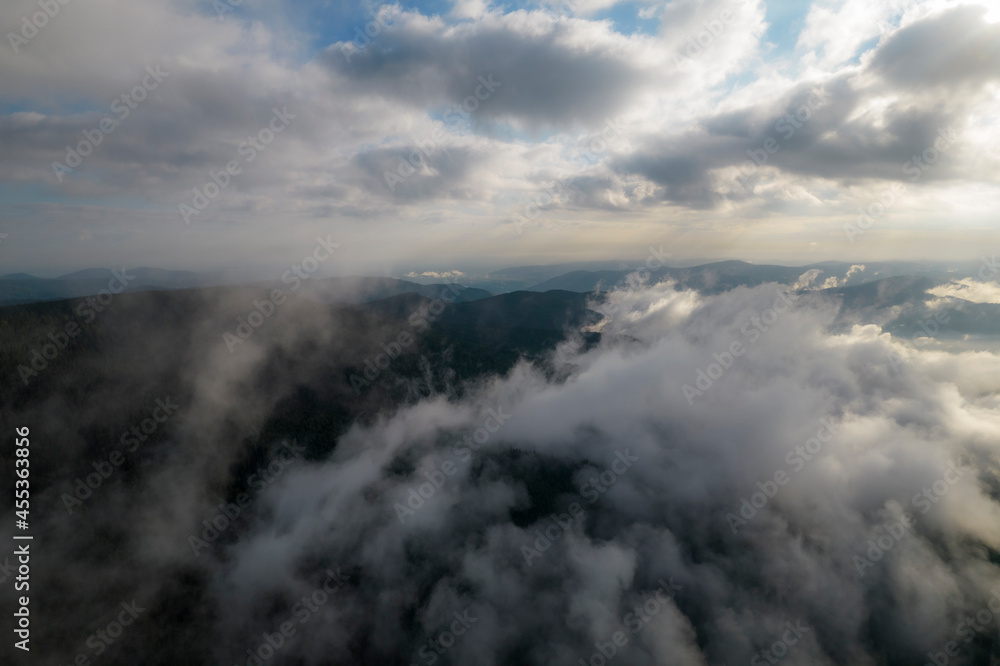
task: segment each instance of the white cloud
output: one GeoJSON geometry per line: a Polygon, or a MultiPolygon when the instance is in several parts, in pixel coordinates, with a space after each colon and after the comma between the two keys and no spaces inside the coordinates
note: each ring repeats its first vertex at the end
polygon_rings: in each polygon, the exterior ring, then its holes
{"type": "MultiPolygon", "coordinates": [[[[68,4],[19,54],[0,49],[5,98],[18,109],[1,118],[0,180],[34,188],[48,205],[19,202],[20,207],[75,236],[79,205],[130,211],[146,242],[127,248],[136,263],[148,263],[172,237],[176,206],[237,154],[239,143],[260,129],[275,106],[287,105],[297,116],[294,126],[215,200],[183,238],[184,259],[205,265],[219,256],[204,251],[232,225],[253,229],[264,245],[281,247],[289,234],[306,237],[323,226],[349,230],[361,218],[371,221],[355,258],[372,266],[417,258],[396,237],[402,224],[413,237],[432,227],[442,247],[488,260],[472,239],[488,236],[508,253],[539,258],[570,242],[567,221],[595,230],[578,250],[594,256],[607,249],[606,239],[642,247],[651,233],[705,231],[706,255],[723,253],[720,231],[738,227],[759,245],[767,244],[763,229],[781,227],[787,248],[818,244],[827,259],[873,247],[826,241],[826,229],[840,229],[894,180],[909,187],[878,229],[906,236],[892,247],[909,254],[939,247],[949,215],[984,221],[1000,200],[996,151],[998,102],[989,46],[994,30],[973,4],[825,3],[813,5],[800,41],[813,63],[791,68],[763,51],[767,7],[761,2],[673,2],[661,7],[657,35],[625,35],[584,11],[522,10],[506,13],[479,3],[454,5],[461,18],[400,11],[380,34],[347,61],[340,42],[318,55],[305,53],[301,36],[278,11],[253,5],[221,22],[202,5],[159,3],[145,9],[112,0],[68,4]],[[136,85],[148,63],[160,63],[171,75],[65,183],[57,183],[51,168],[107,112],[113,100],[136,85]],[[953,128],[960,139],[916,184],[902,171],[906,162],[932,144],[941,127],[953,128]],[[521,236],[506,220],[558,180],[567,186],[532,222],[533,235],[521,236]],[[951,54],[913,52],[924,33],[948,38],[961,27],[976,31],[976,43],[951,54]],[[504,83],[460,124],[441,121],[441,113],[469,98],[490,73],[504,83]],[[786,139],[776,127],[818,88],[830,92],[830,101],[786,139]],[[398,188],[387,187],[385,174],[430,141],[437,150],[398,188]],[[918,55],[928,71],[961,70],[962,87],[911,85],[918,55]],[[779,140],[777,152],[745,179],[737,179],[749,156],[769,138],[779,140]],[[858,64],[843,64],[844,55],[877,33],[881,42],[858,64]],[[622,128],[606,141],[601,134],[611,119],[622,128]],[[967,66],[972,52],[988,54],[983,66],[967,66]],[[725,11],[733,19],[713,30],[725,11]]],[[[35,4],[19,0],[0,9],[2,21],[13,26],[35,4]]],[[[25,270],[54,260],[51,252],[18,255],[25,270]]],[[[953,251],[973,253],[979,240],[966,233],[953,251]]],[[[112,249],[93,248],[101,264],[115,263],[112,249]]],[[[37,236],[37,224],[24,226],[23,237],[37,236]]]]}
{"type": "Polygon", "coordinates": [[[976,280],[972,278],[961,279],[929,289],[927,293],[940,297],[953,297],[976,303],[989,303],[1000,304],[1000,284],[993,282],[987,282],[976,280]]]}
{"type": "MultiPolygon", "coordinates": [[[[348,432],[332,462],[293,475],[266,497],[274,523],[227,550],[223,589],[254,590],[244,577],[262,557],[275,579],[305,590],[295,564],[314,551],[361,568],[366,580],[328,619],[336,629],[329,638],[289,649],[303,656],[347,654],[346,636],[365,635],[368,624],[399,627],[398,608],[425,591],[428,607],[470,606],[487,617],[474,644],[458,644],[451,656],[502,661],[510,636],[545,634],[547,648],[522,658],[523,663],[573,663],[622,625],[624,614],[668,576],[684,587],[678,598],[621,653],[633,664],[748,662],[788,619],[802,620],[811,633],[788,653],[803,663],[836,663],[835,645],[860,663],[887,655],[924,654],[955,638],[956,619],[980,609],[1000,577],[982,562],[982,548],[1000,549],[1000,508],[989,492],[1000,450],[1000,355],[920,351],[867,324],[835,336],[827,331],[838,305],[804,294],[774,317],[766,313],[782,302],[774,284],[703,298],[665,283],[641,290],[612,292],[602,345],[583,354],[562,353],[570,375],[558,384],[525,366],[469,395],[460,405],[429,400],[372,428],[348,432]],[[527,507],[526,480],[539,466],[575,471],[562,501],[580,500],[587,514],[528,566],[522,551],[547,524],[545,515],[523,525],[511,524],[510,510],[527,507]],[[482,424],[489,408],[512,416],[474,455],[480,463],[464,465],[402,525],[392,507],[454,455],[453,445],[482,424]],[[615,460],[615,451],[627,451],[638,460],[590,503],[581,490],[615,460]],[[500,462],[509,446],[530,452],[525,470],[500,462]],[[886,542],[886,527],[901,520],[908,511],[913,523],[886,542]],[[863,630],[873,618],[885,625],[885,633],[873,636],[863,630]],[[684,384],[701,386],[699,395],[685,394],[684,384]],[[739,518],[744,499],[758,504],[739,518]],[[390,474],[404,459],[410,472],[390,474]],[[869,553],[880,537],[885,552],[869,553]],[[744,351],[726,358],[735,341],[744,351]]],[[[435,613],[417,616],[425,633],[433,633],[435,613]]],[[[406,651],[406,641],[395,640],[382,649],[406,651]]]]}

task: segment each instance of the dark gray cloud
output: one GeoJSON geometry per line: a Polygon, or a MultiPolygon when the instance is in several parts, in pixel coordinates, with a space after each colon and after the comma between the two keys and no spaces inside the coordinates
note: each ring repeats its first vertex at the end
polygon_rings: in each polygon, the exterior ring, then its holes
{"type": "Polygon", "coordinates": [[[699,131],[647,137],[633,154],[616,154],[610,164],[616,171],[641,175],[663,187],[662,199],[694,208],[709,208],[729,197],[709,171],[729,167],[741,167],[744,185],[758,181],[758,166],[773,167],[790,176],[812,176],[846,183],[869,179],[912,182],[917,167],[924,183],[969,176],[963,163],[946,154],[960,143],[968,106],[980,98],[984,85],[997,71],[997,28],[983,20],[984,8],[964,7],[932,17],[903,29],[879,48],[863,73],[838,74],[825,80],[798,83],[775,103],[759,104],[701,119],[699,131]],[[900,95],[918,81],[925,81],[933,87],[944,81],[965,84],[965,90],[920,86],[918,98],[896,97],[877,116],[871,112],[858,113],[871,103],[873,95],[900,95]],[[863,75],[868,72],[883,75],[891,89],[865,84],[863,75]],[[925,151],[933,149],[933,168],[923,169],[918,161],[925,151]],[[964,44],[951,49],[929,49],[927,43],[964,44]],[[945,76],[948,68],[962,69],[961,75],[945,76]],[[907,49],[923,54],[914,59],[907,49]]]}
{"type": "Polygon", "coordinates": [[[476,173],[488,163],[490,156],[478,149],[458,146],[448,147],[435,146],[431,141],[423,145],[404,145],[397,148],[378,149],[357,154],[353,159],[353,166],[357,167],[359,178],[352,178],[352,182],[365,189],[368,194],[380,197],[388,197],[400,202],[426,200],[438,198],[467,199],[480,197],[475,188],[476,173]]]}
{"type": "Polygon", "coordinates": [[[1000,77],[1000,25],[987,23],[983,18],[987,10],[985,6],[958,6],[900,29],[881,46],[872,60],[871,67],[889,83],[910,89],[922,91],[935,87],[950,89],[967,86],[980,86],[987,81],[1000,77]]]}
{"type": "Polygon", "coordinates": [[[538,15],[523,18],[533,26],[509,17],[449,28],[429,26],[423,20],[399,18],[348,60],[343,53],[346,43],[333,44],[326,53],[326,65],[340,77],[346,78],[358,92],[391,98],[424,108],[462,104],[470,95],[491,93],[474,114],[476,122],[513,120],[533,129],[563,128],[598,123],[625,107],[641,85],[649,80],[649,74],[640,69],[610,32],[602,35],[578,22],[549,20],[538,15]],[[494,93],[481,84],[480,76],[500,83],[494,93]]]}

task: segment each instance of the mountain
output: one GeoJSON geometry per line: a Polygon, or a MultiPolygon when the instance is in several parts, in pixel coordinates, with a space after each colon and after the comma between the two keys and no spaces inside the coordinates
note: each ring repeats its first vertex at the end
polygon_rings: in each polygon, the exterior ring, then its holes
{"type": "Polygon", "coordinates": [[[353,277],[340,277],[303,281],[302,293],[313,299],[326,303],[364,303],[402,294],[412,293],[429,298],[437,298],[444,290],[453,294],[452,298],[457,302],[471,301],[489,297],[491,293],[483,289],[471,288],[460,285],[432,284],[422,284],[393,278],[357,276],[353,277]]]}
{"type": "Polygon", "coordinates": [[[842,305],[832,329],[843,333],[855,324],[875,323],[894,335],[911,339],[931,334],[939,341],[962,341],[964,347],[971,348],[987,345],[1000,336],[1000,304],[988,303],[977,303],[955,297],[938,298],[927,291],[947,281],[919,276],[898,276],[854,286],[833,288],[809,293],[837,298],[842,305]]]}
{"type": "MultiPolygon", "coordinates": [[[[850,286],[890,277],[917,275],[941,280],[975,276],[979,263],[949,265],[941,262],[869,262],[862,265],[829,261],[797,267],[759,264],[730,260],[706,263],[693,266],[675,265],[651,270],[649,279],[654,283],[667,279],[676,280],[680,286],[704,293],[719,293],[737,286],[752,286],[766,282],[792,284],[809,271],[816,271],[814,286],[850,286]]],[[[608,289],[624,282],[628,275],[642,268],[643,262],[634,259],[511,267],[476,276],[465,275],[456,300],[462,302],[486,298],[492,294],[519,291],[542,292],[560,290],[582,293],[608,289]]],[[[114,275],[111,269],[90,268],[53,278],[39,278],[26,273],[16,273],[0,276],[0,306],[95,295],[107,288],[114,275]]],[[[416,293],[432,299],[447,285],[384,277],[352,276],[303,280],[302,294],[324,303],[364,303],[404,293],[416,293]]],[[[234,273],[212,272],[208,273],[140,267],[126,270],[131,277],[125,291],[142,291],[232,285],[257,281],[234,273]]],[[[266,282],[279,288],[288,288],[286,283],[266,282]]]]}
{"type": "MultiPolygon", "coordinates": [[[[417,379],[428,382],[426,368],[436,369],[428,385],[445,392],[451,384],[486,373],[505,372],[521,357],[540,359],[570,331],[598,317],[587,309],[587,296],[568,292],[533,293],[525,292],[483,297],[481,290],[461,289],[455,303],[434,305],[444,285],[428,290],[433,298],[410,292],[364,303],[322,303],[302,291],[278,304],[246,340],[236,342],[237,322],[270,296],[271,287],[258,285],[122,293],[100,312],[92,313],[85,300],[73,299],[0,307],[0,369],[15,380],[0,388],[0,403],[41,394],[72,376],[80,375],[79,386],[124,380],[119,375],[133,364],[144,365],[160,377],[148,379],[151,384],[168,387],[178,384],[188,360],[220,352],[236,359],[248,346],[271,345],[277,350],[262,376],[299,372],[317,377],[329,397],[348,408],[371,412],[396,403],[399,387],[417,379]],[[48,334],[62,331],[74,323],[78,334],[24,388],[17,368],[30,366],[34,351],[53,341],[48,334]],[[366,361],[373,361],[404,332],[412,338],[389,368],[379,372],[382,380],[361,394],[355,392],[349,377],[365,375],[366,361]],[[311,331],[334,332],[323,350],[301,350],[298,336],[311,331]],[[298,359],[324,359],[320,367],[296,370],[298,359]]],[[[400,281],[377,281],[385,287],[410,288],[400,281]]],[[[371,287],[371,279],[365,278],[359,283],[371,287]]]]}
{"type": "MultiPolygon", "coordinates": [[[[24,273],[10,274],[0,280],[0,306],[88,296],[92,296],[110,288],[119,289],[120,285],[112,269],[91,268],[53,278],[38,278],[24,273]]],[[[372,277],[344,277],[346,278],[309,279],[302,281],[302,293],[322,302],[361,303],[401,293],[413,292],[433,297],[446,285],[422,284],[392,278],[372,277]]],[[[232,284],[234,279],[221,273],[202,273],[141,267],[125,269],[125,275],[130,277],[125,288],[126,292],[184,289],[232,284]]],[[[457,287],[460,292],[457,300],[464,301],[487,297],[491,293],[482,289],[457,287]]],[[[275,287],[287,289],[287,284],[268,282],[275,287]]]]}
{"type": "MultiPolygon", "coordinates": [[[[120,289],[120,283],[111,268],[91,268],[53,278],[39,278],[22,273],[8,275],[0,279],[0,305],[8,305],[95,295],[110,288],[120,289]]],[[[124,269],[124,275],[130,278],[125,286],[125,291],[187,288],[217,284],[217,280],[213,276],[187,271],[180,271],[143,267],[124,269]]]]}
{"type": "Polygon", "coordinates": [[[606,270],[600,271],[576,270],[544,281],[529,288],[530,291],[543,292],[551,290],[563,290],[582,293],[587,292],[602,291],[622,282],[633,270],[606,270]]]}
{"type": "MultiPolygon", "coordinates": [[[[718,293],[740,286],[753,286],[767,282],[794,283],[805,270],[801,268],[770,265],[756,265],[741,261],[731,260],[690,267],[663,267],[650,271],[650,281],[655,283],[668,279],[676,280],[681,287],[690,288],[706,293],[718,293]]],[[[543,292],[554,289],[582,292],[605,290],[619,284],[624,284],[628,275],[642,268],[642,264],[638,263],[632,267],[624,270],[574,271],[542,282],[531,287],[530,290],[543,292]]]]}
{"type": "Polygon", "coordinates": [[[543,294],[523,291],[509,293],[464,303],[457,302],[435,314],[434,300],[412,293],[387,298],[365,306],[388,317],[397,317],[419,329],[428,324],[437,332],[482,347],[481,352],[486,358],[505,348],[514,349],[530,355],[539,355],[565,338],[568,332],[578,330],[583,326],[598,322],[602,316],[588,308],[589,295],[563,291],[551,291],[543,294]]]}
{"type": "Polygon", "coordinates": [[[547,265],[529,265],[504,268],[480,274],[469,272],[462,275],[463,284],[487,290],[493,293],[504,293],[526,289],[543,281],[577,270],[627,270],[633,267],[635,261],[625,260],[572,262],[547,265]]]}
{"type": "MultiPolygon", "coordinates": [[[[908,262],[876,262],[854,263],[830,261],[801,266],[754,264],[736,260],[727,260],[692,266],[667,266],[649,271],[649,279],[653,284],[668,279],[676,281],[680,287],[693,289],[705,294],[717,294],[739,286],[753,286],[768,282],[792,285],[809,272],[813,271],[812,286],[829,288],[863,284],[891,277],[920,276],[938,280],[946,280],[964,277],[974,277],[980,263],[908,262]]],[[[622,268],[575,270],[553,276],[523,288],[532,291],[543,292],[554,289],[582,292],[605,290],[624,283],[628,275],[643,268],[643,263],[637,261],[630,266],[622,268]]]]}
{"type": "Polygon", "coordinates": [[[98,279],[73,279],[65,280],[60,278],[52,279],[31,277],[27,278],[12,277],[0,281],[0,305],[5,305],[62,299],[94,295],[107,288],[108,284],[108,278],[98,279]]]}
{"type": "MultiPolygon", "coordinates": [[[[111,269],[95,268],[90,268],[59,276],[53,279],[64,281],[110,279],[113,275],[111,269]]],[[[138,269],[128,269],[127,273],[131,274],[136,272],[138,269]]]]}
{"type": "Polygon", "coordinates": [[[599,321],[601,317],[587,307],[587,295],[559,290],[553,290],[543,293],[521,291],[508,293],[469,303],[458,304],[444,311],[439,320],[443,326],[500,330],[515,328],[530,328],[553,331],[562,331],[569,327],[576,328],[599,321]]]}
{"type": "Polygon", "coordinates": [[[824,290],[828,293],[840,296],[845,307],[854,310],[872,308],[881,309],[923,302],[927,298],[926,292],[940,282],[924,277],[906,276],[908,277],[892,277],[855,286],[835,288],[824,290]]]}
{"type": "Polygon", "coordinates": [[[143,285],[154,285],[162,287],[185,287],[204,286],[213,278],[208,275],[191,271],[172,270],[146,267],[128,268],[119,268],[91,268],[60,276],[54,279],[63,281],[110,280],[114,278],[116,272],[124,271],[125,274],[134,278],[129,284],[130,286],[143,285]]]}

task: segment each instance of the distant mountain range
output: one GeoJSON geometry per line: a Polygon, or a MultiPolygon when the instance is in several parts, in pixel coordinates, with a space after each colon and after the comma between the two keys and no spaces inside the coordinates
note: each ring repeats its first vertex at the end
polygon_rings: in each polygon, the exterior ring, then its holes
{"type": "MultiPolygon", "coordinates": [[[[106,289],[120,290],[120,284],[111,269],[88,269],[53,278],[40,278],[22,272],[0,276],[0,306],[92,296],[106,289]]],[[[352,277],[319,278],[301,280],[301,294],[324,303],[363,303],[405,293],[414,293],[434,298],[445,288],[445,284],[422,284],[394,278],[352,277]]],[[[127,269],[127,275],[132,277],[127,283],[126,292],[158,291],[227,285],[233,282],[219,274],[140,267],[127,269]]],[[[490,291],[456,285],[456,301],[463,302],[491,296],[490,291]]],[[[278,282],[257,282],[256,285],[289,289],[289,285],[278,282]]]]}
{"type": "MultiPolygon", "coordinates": [[[[54,278],[40,278],[24,273],[9,274],[0,276],[0,305],[19,304],[97,295],[101,290],[109,289],[109,282],[115,290],[121,288],[111,269],[98,269],[94,268],[75,272],[54,278]]],[[[145,268],[128,268],[127,275],[134,278],[127,281],[126,291],[133,292],[197,287],[219,284],[218,278],[209,275],[186,271],[145,268]]]]}
{"type": "MultiPolygon", "coordinates": [[[[302,281],[302,294],[324,303],[365,303],[403,294],[413,294],[432,299],[437,298],[444,292],[455,302],[468,302],[492,296],[490,292],[482,289],[436,283],[428,284],[420,284],[395,278],[377,277],[339,277],[302,281]]],[[[280,287],[288,285],[275,285],[280,287]]]]}
{"type": "MultiPolygon", "coordinates": [[[[830,261],[794,267],[729,260],[690,266],[667,266],[650,270],[647,278],[650,283],[672,280],[680,287],[710,294],[772,282],[788,285],[798,285],[836,295],[843,299],[842,323],[859,319],[886,324],[926,315],[922,294],[936,286],[965,277],[974,277],[979,263],[951,264],[928,262],[867,262],[863,264],[830,261]],[[888,308],[895,306],[895,316],[887,321],[888,308]]],[[[406,295],[434,300],[446,290],[457,304],[487,299],[495,294],[510,295],[512,307],[499,308],[507,314],[534,307],[528,294],[557,291],[581,294],[603,291],[625,284],[631,274],[642,268],[642,262],[618,260],[514,267],[477,276],[463,275],[463,284],[424,283],[389,277],[362,276],[306,279],[301,282],[300,295],[320,303],[354,305],[390,299],[378,307],[399,307],[403,304],[412,305],[412,298],[392,299],[406,295]]],[[[0,276],[0,306],[92,296],[109,287],[109,282],[118,287],[111,269],[88,269],[53,278],[40,278],[23,272],[0,276]]],[[[203,273],[142,267],[128,270],[127,292],[160,291],[233,285],[234,280],[220,273],[203,273]]],[[[952,329],[983,333],[1000,320],[993,312],[999,306],[963,302],[965,310],[955,316],[965,324],[952,329]]],[[[287,284],[279,282],[244,282],[244,286],[289,289],[287,284]]],[[[476,327],[489,329],[490,324],[476,327]]],[[[560,316],[572,314],[560,311],[560,316]]]]}
{"type": "MultiPolygon", "coordinates": [[[[810,286],[830,288],[861,284],[896,276],[922,276],[943,282],[957,278],[974,276],[978,264],[955,265],[911,262],[869,262],[862,264],[839,262],[826,262],[795,267],[753,264],[735,260],[730,260],[689,267],[663,267],[649,271],[649,282],[655,283],[668,279],[676,281],[680,287],[694,289],[703,293],[719,293],[740,286],[753,286],[769,282],[793,285],[812,270],[816,274],[810,286]]],[[[579,292],[606,290],[625,283],[628,275],[644,267],[640,263],[626,269],[576,270],[555,276],[525,288],[532,291],[545,291],[557,289],[579,292]]],[[[516,274],[517,269],[508,269],[508,274],[516,274]]]]}
{"type": "MultiPolygon", "coordinates": [[[[253,344],[274,344],[283,349],[275,353],[260,381],[303,364],[322,377],[321,389],[336,398],[337,404],[373,414],[393,403],[389,396],[408,392],[417,381],[428,390],[445,391],[454,381],[464,381],[488,373],[507,372],[521,357],[543,362],[547,352],[572,332],[602,317],[588,308],[590,295],[561,291],[512,293],[483,297],[483,290],[455,288],[459,293],[452,303],[440,308],[442,289],[452,293],[446,285],[419,285],[389,278],[318,279],[311,295],[304,285],[295,298],[285,299],[253,335],[253,344]],[[325,340],[322,354],[297,338],[307,332],[335,330],[337,334],[325,340]],[[380,380],[374,381],[368,366],[388,351],[394,357],[390,368],[378,367],[380,380]],[[350,298],[357,302],[320,303],[318,296],[350,298]],[[418,289],[374,299],[377,293],[414,288],[418,289]],[[447,369],[454,373],[428,376],[429,368],[447,369]],[[281,347],[290,331],[289,350],[281,347]],[[396,343],[408,334],[410,342],[396,343]]],[[[138,291],[117,296],[113,305],[89,322],[78,314],[79,298],[8,306],[0,310],[0,371],[19,378],[18,368],[31,360],[33,348],[50,341],[49,332],[63,330],[67,322],[74,322],[80,332],[72,341],[73,353],[60,355],[51,363],[63,372],[44,373],[24,392],[20,380],[0,385],[0,405],[42,391],[73,367],[98,367],[108,374],[138,365],[149,350],[137,340],[151,344],[165,377],[156,386],[178,387],[185,366],[168,360],[208,349],[227,349],[224,333],[236,332],[236,321],[271,293],[272,285],[260,284],[249,286],[221,286],[186,289],[138,291]]],[[[331,434],[323,428],[323,440],[332,446],[331,434]]],[[[596,341],[596,333],[584,339],[596,341]]],[[[233,353],[246,353],[234,346],[233,353]]]]}

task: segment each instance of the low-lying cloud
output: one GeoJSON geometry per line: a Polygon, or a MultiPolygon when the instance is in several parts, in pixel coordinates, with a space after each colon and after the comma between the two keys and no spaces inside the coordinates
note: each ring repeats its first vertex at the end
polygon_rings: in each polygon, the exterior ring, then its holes
{"type": "MultiPolygon", "coordinates": [[[[970,633],[960,630],[999,586],[1000,508],[997,503],[1000,355],[917,350],[870,324],[831,334],[840,304],[819,292],[800,293],[782,310],[777,284],[700,297],[668,283],[608,293],[600,345],[564,347],[552,358],[558,372],[548,373],[524,363],[466,393],[464,398],[431,397],[368,425],[349,429],[328,460],[289,467],[260,493],[236,536],[192,557],[182,537],[172,548],[153,550],[167,535],[185,535],[219,512],[214,502],[193,499],[165,514],[153,505],[167,490],[135,495],[157,519],[137,532],[136,557],[155,568],[193,567],[206,616],[187,633],[215,663],[245,663],[299,611],[306,619],[274,649],[283,663],[595,664],[593,654],[631,664],[767,663],[763,651],[787,664],[922,663],[940,651],[958,663],[981,663],[998,630],[995,620],[970,633]],[[712,385],[692,401],[683,389],[703,372],[712,385]],[[336,591],[321,603],[313,596],[338,569],[336,591]],[[742,331],[752,321],[753,341],[742,331]]],[[[168,595],[172,577],[145,594],[168,595]]],[[[162,622],[186,626],[192,619],[160,616],[162,622]]],[[[178,460],[161,478],[183,473],[178,460]]],[[[99,570],[120,564],[90,562],[99,570]]]]}

